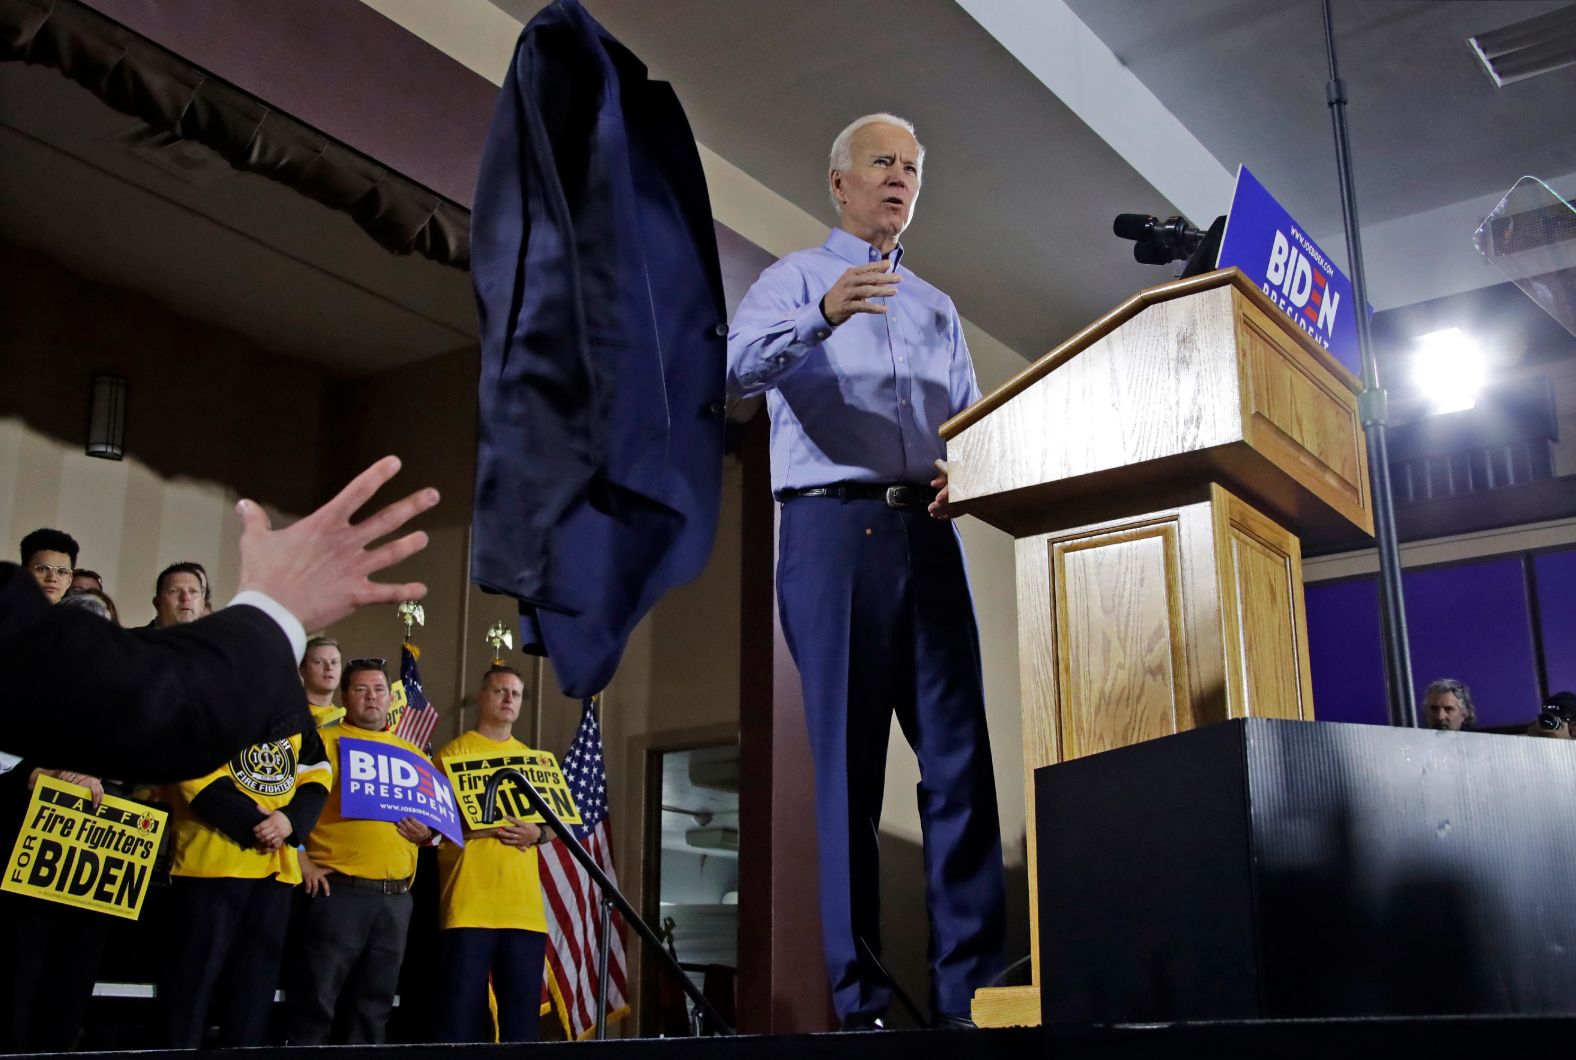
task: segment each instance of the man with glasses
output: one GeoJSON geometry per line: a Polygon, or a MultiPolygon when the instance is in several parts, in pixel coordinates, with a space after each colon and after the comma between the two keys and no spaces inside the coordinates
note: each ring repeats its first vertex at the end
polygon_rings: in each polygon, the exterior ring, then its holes
{"type": "Polygon", "coordinates": [[[20,551],[22,564],[36,578],[50,604],[59,602],[71,586],[80,546],[72,536],[57,529],[41,528],[30,533],[21,540],[20,551]]]}
{"type": "MultiPolygon", "coordinates": [[[[0,970],[0,1052],[56,1051],[73,1049],[77,1045],[107,936],[102,914],[6,893],[0,897],[0,949],[12,955],[0,970]]],[[[103,782],[93,775],[45,766],[59,764],[10,754],[0,755],[0,854],[10,853],[38,778],[45,775],[84,788],[97,804],[104,794],[103,782]]],[[[29,533],[21,542],[20,556],[52,605],[63,599],[72,582],[79,544],[64,531],[44,528],[29,533]]]]}
{"type": "MultiPolygon", "coordinates": [[[[308,900],[287,991],[286,1037],[290,1044],[353,1044],[382,1044],[396,991],[412,912],[410,888],[416,874],[418,849],[436,837],[427,825],[411,817],[396,823],[346,818],[340,812],[340,799],[330,796],[299,860],[308,900]],[[343,1016],[336,1028],[336,1012],[343,1016]]],[[[343,738],[390,744],[420,755],[420,750],[386,729],[391,694],[383,659],[357,658],[345,664],[342,686],[346,714],[340,725],[320,730],[335,785],[339,784],[339,741],[343,738]]]]}

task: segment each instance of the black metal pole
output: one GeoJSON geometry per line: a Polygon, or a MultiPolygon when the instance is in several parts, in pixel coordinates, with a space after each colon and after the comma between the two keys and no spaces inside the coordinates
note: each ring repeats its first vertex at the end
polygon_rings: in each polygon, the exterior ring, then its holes
{"type": "Polygon", "coordinates": [[[568,827],[519,769],[507,767],[489,777],[484,792],[481,818],[488,823],[495,821],[498,792],[505,779],[513,779],[533,809],[554,832],[570,855],[595,882],[604,901],[611,902],[679,980],[681,986],[714,1031],[719,1034],[732,1035],[734,1031],[684,972],[674,957],[666,951],[661,940],[591,857],[568,827]]]}
{"type": "Polygon", "coordinates": [[[610,968],[611,904],[605,893],[599,896],[600,920],[598,990],[595,1031],[596,1040],[605,1040],[606,1034],[608,999],[608,989],[610,968]]]}
{"type": "Polygon", "coordinates": [[[1330,0],[1321,0],[1330,74],[1326,94],[1332,116],[1343,221],[1354,292],[1363,384],[1358,404],[1367,443],[1371,497],[1378,549],[1381,632],[1389,720],[1393,726],[1417,726],[1397,535],[1387,445],[1387,398],[1378,376],[1368,313],[1368,298],[1345,113],[1347,100],[1344,82],[1339,79],[1330,0]]]}

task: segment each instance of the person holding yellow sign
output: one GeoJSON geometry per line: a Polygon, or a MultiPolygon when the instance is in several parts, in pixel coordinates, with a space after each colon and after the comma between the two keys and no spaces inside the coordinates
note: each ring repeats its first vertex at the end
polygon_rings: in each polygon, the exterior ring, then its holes
{"type": "MultiPolygon", "coordinates": [[[[111,923],[103,914],[83,907],[39,900],[40,894],[0,893],[0,977],[0,1053],[68,1051],[77,1047],[111,923]]],[[[0,864],[12,854],[27,821],[26,812],[40,777],[49,777],[76,786],[96,809],[105,795],[101,780],[85,773],[40,768],[36,761],[7,757],[10,764],[0,763],[0,864]]]]}
{"type": "MultiPolygon", "coordinates": [[[[546,926],[536,847],[552,837],[546,828],[509,816],[491,828],[467,828],[465,847],[447,843],[439,848],[440,891],[439,982],[444,984],[437,1005],[437,1036],[441,1042],[484,1042],[493,1040],[487,1001],[489,975],[497,1002],[498,1040],[505,1043],[537,1040],[546,942],[546,926]]],[[[524,681],[515,669],[497,664],[485,673],[478,695],[479,715],[477,727],[445,745],[435,757],[454,776],[450,762],[495,756],[500,759],[531,753],[529,748],[511,734],[521,708],[524,681]]]]}

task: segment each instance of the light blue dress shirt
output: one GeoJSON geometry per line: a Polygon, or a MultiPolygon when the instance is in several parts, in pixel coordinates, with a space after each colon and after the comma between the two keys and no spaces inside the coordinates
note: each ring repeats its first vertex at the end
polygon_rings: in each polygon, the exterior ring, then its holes
{"type": "Polygon", "coordinates": [[[821,298],[847,268],[881,260],[880,251],[845,230],[834,227],[822,247],[791,253],[765,270],[743,299],[732,323],[728,343],[728,393],[735,398],[765,393],[771,422],[771,470],[773,490],[823,486],[841,482],[928,483],[935,475],[934,460],[946,456],[939,425],[981,397],[957,312],[949,297],[902,266],[899,246],[895,268],[903,277],[884,314],[857,313],[834,329],[818,308],[821,298]]]}

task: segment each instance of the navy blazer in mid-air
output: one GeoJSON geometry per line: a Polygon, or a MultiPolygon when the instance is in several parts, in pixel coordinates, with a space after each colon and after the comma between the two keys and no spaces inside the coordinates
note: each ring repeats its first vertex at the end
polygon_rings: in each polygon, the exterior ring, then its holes
{"type": "Polygon", "coordinates": [[[599,692],[611,678],[633,627],[665,591],[698,575],[709,556],[717,522],[722,466],[726,312],[710,206],[693,134],[669,84],[647,80],[645,66],[572,0],[556,0],[524,28],[494,114],[472,213],[472,268],[481,321],[480,415],[471,576],[482,587],[520,600],[523,640],[548,654],[565,693],[581,697],[599,692]]]}

